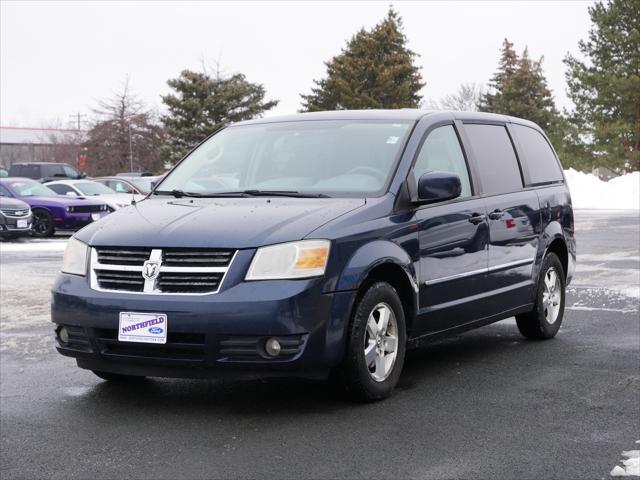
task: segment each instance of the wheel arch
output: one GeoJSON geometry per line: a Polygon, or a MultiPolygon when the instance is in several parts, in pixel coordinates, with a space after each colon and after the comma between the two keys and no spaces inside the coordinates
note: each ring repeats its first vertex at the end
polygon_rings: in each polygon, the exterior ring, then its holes
{"type": "Polygon", "coordinates": [[[409,333],[418,309],[418,286],[414,263],[407,252],[397,244],[386,240],[376,240],[362,246],[353,254],[343,271],[337,283],[337,290],[356,290],[358,293],[349,313],[350,319],[360,297],[368,285],[376,281],[384,281],[388,283],[397,291],[403,305],[407,331],[409,333]]]}
{"type": "Polygon", "coordinates": [[[568,249],[565,242],[564,238],[559,236],[551,240],[545,251],[544,256],[550,253],[554,253],[559,259],[561,263],[563,268],[563,272],[566,280],[568,273],[568,268],[569,256],[568,249]]]}

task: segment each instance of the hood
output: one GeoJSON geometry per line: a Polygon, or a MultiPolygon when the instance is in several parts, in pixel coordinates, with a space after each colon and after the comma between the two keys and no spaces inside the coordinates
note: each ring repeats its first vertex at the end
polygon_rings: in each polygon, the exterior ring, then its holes
{"type": "Polygon", "coordinates": [[[0,197],[0,207],[14,209],[23,209],[29,208],[29,205],[22,201],[17,199],[5,197],[0,197]]]}
{"type": "Polygon", "coordinates": [[[364,205],[364,199],[308,198],[260,198],[175,199],[159,198],[149,198],[131,207],[121,209],[109,215],[100,221],[86,227],[75,236],[90,245],[116,246],[249,248],[301,239],[319,227],[337,217],[364,205]]]}

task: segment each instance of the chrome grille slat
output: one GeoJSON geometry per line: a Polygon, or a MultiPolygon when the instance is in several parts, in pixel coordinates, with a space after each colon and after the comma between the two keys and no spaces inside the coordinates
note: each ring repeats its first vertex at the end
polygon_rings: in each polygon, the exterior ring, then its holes
{"type": "Polygon", "coordinates": [[[187,264],[192,266],[213,267],[221,267],[228,266],[235,251],[228,250],[210,249],[195,249],[168,249],[163,251],[162,262],[167,266],[176,266],[181,267],[187,264]]]}
{"type": "Polygon", "coordinates": [[[131,265],[142,266],[144,262],[148,259],[151,252],[151,248],[144,248],[136,249],[128,248],[120,249],[113,247],[97,247],[96,250],[98,257],[98,262],[104,265],[131,265]]]}
{"type": "Polygon", "coordinates": [[[109,279],[102,279],[101,282],[104,283],[108,283],[129,284],[134,284],[141,285],[145,282],[140,282],[136,280],[129,280],[109,279]]]}
{"type": "Polygon", "coordinates": [[[93,247],[91,255],[91,287],[97,290],[144,294],[200,295],[217,293],[235,255],[236,251],[224,249],[188,248],[173,249],[122,247],[93,247]],[[157,276],[150,280],[142,276],[147,261],[161,264],[157,276]]]}

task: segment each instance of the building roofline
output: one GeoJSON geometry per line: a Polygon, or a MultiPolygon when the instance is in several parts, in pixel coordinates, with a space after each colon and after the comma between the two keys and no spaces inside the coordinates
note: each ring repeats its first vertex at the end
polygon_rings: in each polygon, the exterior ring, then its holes
{"type": "Polygon", "coordinates": [[[89,130],[77,129],[73,129],[51,128],[24,127],[10,126],[4,126],[0,125],[0,129],[14,130],[27,131],[47,131],[54,132],[83,133],[87,133],[89,130]]]}

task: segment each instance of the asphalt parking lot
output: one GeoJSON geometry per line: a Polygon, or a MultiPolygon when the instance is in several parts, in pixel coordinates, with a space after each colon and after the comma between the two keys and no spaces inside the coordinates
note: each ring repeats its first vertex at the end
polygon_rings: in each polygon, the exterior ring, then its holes
{"type": "Polygon", "coordinates": [[[0,247],[0,415],[1,452],[0,473],[1,478],[317,478],[519,478],[608,478],[612,468],[621,461],[621,451],[639,449],[640,429],[640,324],[638,308],[640,285],[640,225],[637,213],[579,211],[576,216],[579,267],[568,293],[565,321],[556,339],[544,342],[525,341],[512,319],[428,345],[410,353],[397,391],[388,401],[366,405],[350,403],[337,389],[324,382],[283,379],[259,381],[202,381],[155,379],[131,386],[108,385],[55,352],[48,315],[49,289],[60,264],[64,237],[35,243],[3,242],[0,247]]]}

